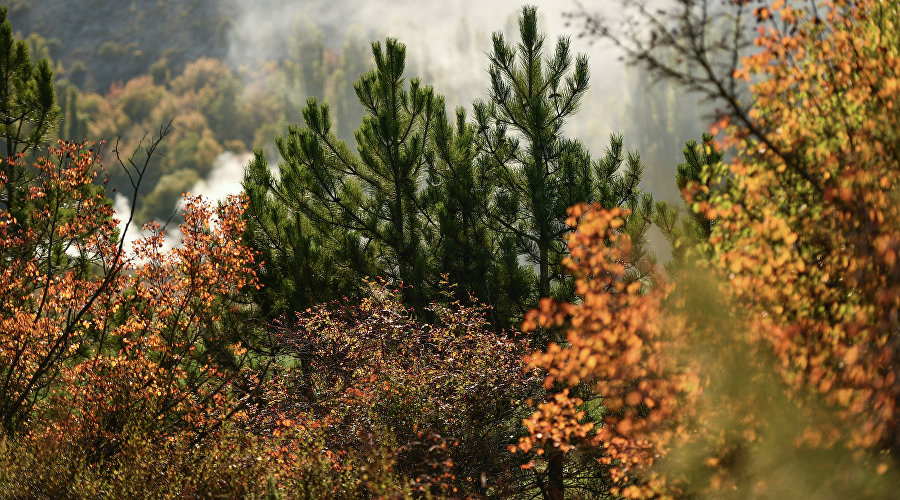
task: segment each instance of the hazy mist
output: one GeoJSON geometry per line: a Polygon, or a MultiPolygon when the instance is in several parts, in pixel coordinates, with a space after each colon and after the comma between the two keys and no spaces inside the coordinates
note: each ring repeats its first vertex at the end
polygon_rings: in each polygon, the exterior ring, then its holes
{"type": "MultiPolygon", "coordinates": [[[[407,75],[419,77],[447,99],[448,106],[463,106],[470,111],[473,99],[486,97],[489,80],[487,70],[492,31],[503,31],[508,40],[518,40],[517,18],[523,3],[515,0],[471,1],[467,0],[370,2],[355,0],[311,0],[300,2],[285,0],[265,0],[257,2],[221,0],[221,7],[237,20],[229,37],[228,63],[252,74],[252,69],[267,61],[281,60],[286,57],[286,44],[298,19],[307,18],[324,33],[326,46],[339,48],[350,30],[362,31],[369,41],[395,37],[407,45],[407,75]]],[[[584,142],[595,156],[601,154],[612,132],[624,132],[626,149],[643,151],[646,147],[637,131],[647,127],[659,128],[659,124],[647,123],[659,117],[636,116],[633,110],[638,101],[647,98],[646,78],[625,65],[616,49],[587,38],[579,37],[580,26],[565,16],[579,8],[572,0],[544,0],[530,3],[538,6],[542,31],[546,34],[545,51],[551,54],[558,36],[571,37],[573,52],[587,54],[590,61],[591,85],[579,112],[569,125],[568,133],[584,142]]],[[[666,161],[644,155],[646,166],[645,187],[658,197],[674,201],[677,197],[674,181],[675,166],[680,160],[680,150],[685,140],[699,137],[706,125],[695,115],[688,117],[674,117],[676,122],[697,123],[686,130],[669,130],[669,137],[653,134],[655,141],[663,141],[666,161]]],[[[615,16],[620,6],[618,1],[601,0],[585,4],[592,10],[615,16]]],[[[669,97],[675,100],[691,100],[676,94],[669,97]]],[[[650,92],[666,92],[663,88],[650,87],[650,92]]]]}

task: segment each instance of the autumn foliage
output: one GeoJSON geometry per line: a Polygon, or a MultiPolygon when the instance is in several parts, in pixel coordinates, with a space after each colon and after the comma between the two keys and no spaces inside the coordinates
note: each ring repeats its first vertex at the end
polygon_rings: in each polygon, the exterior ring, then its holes
{"type": "Polygon", "coordinates": [[[793,387],[813,387],[849,418],[862,417],[864,423],[851,431],[854,447],[898,450],[900,439],[896,402],[899,395],[897,339],[898,314],[900,310],[900,264],[898,260],[900,211],[896,190],[900,157],[900,101],[900,44],[897,7],[888,1],[831,2],[818,18],[777,0],[757,15],[783,20],[788,29],[777,29],[778,23],[761,23],[756,44],[762,50],[745,59],[743,74],[750,81],[755,100],[750,114],[751,126],[728,123],[723,143],[737,152],[731,164],[710,175],[732,179],[732,186],[694,209],[719,222],[708,242],[716,255],[715,262],[730,278],[730,289],[738,302],[749,306],[754,332],[778,354],[784,379],[793,387]]]}
{"type": "Polygon", "coordinates": [[[8,465],[2,481],[9,487],[56,497],[71,488],[74,477],[41,461],[50,457],[69,457],[69,473],[76,475],[111,467],[134,449],[193,445],[202,441],[242,406],[241,400],[256,387],[260,373],[247,373],[247,350],[229,341],[230,333],[221,328],[223,318],[234,305],[229,299],[254,282],[252,253],[241,244],[243,199],[234,197],[214,208],[197,198],[187,199],[180,247],[162,252],[163,234],[158,228],[147,228],[151,235],[137,243],[134,255],[125,253],[112,209],[95,177],[102,172],[97,157],[88,146],[62,142],[34,164],[34,181],[17,202],[28,206],[28,219],[19,221],[3,211],[2,248],[5,262],[2,285],[3,310],[0,346],[3,385],[0,394],[3,427],[18,460],[8,465]]]}
{"type": "Polygon", "coordinates": [[[403,496],[416,494],[483,495],[487,491],[517,491],[523,482],[520,457],[510,456],[505,448],[517,438],[526,400],[542,393],[534,374],[523,369],[526,341],[490,329],[483,309],[448,300],[430,307],[436,321],[425,324],[400,302],[399,291],[386,284],[373,284],[362,303],[322,305],[271,327],[255,323],[244,294],[256,287],[254,255],[243,243],[245,198],[231,197],[214,207],[197,197],[185,198],[179,245],[166,251],[164,230],[152,224],[144,228],[148,235],[126,251],[111,204],[96,180],[103,168],[88,145],[61,143],[33,166],[35,180],[19,203],[29,204],[29,219],[20,221],[3,212],[3,284],[2,374],[3,463],[0,484],[4,490],[53,497],[92,497],[112,491],[131,497],[199,497],[215,492],[229,497],[300,492],[307,497],[403,496]]]}
{"type": "Polygon", "coordinates": [[[312,420],[324,423],[330,429],[325,442],[328,449],[336,450],[335,467],[352,467],[353,451],[367,448],[373,443],[393,444],[387,451],[396,471],[411,480],[411,492],[424,491],[452,496],[484,495],[489,491],[515,492],[519,485],[521,459],[509,456],[505,448],[519,435],[518,421],[527,414],[526,399],[537,397],[541,392],[535,374],[525,371],[522,359],[528,346],[525,338],[510,338],[493,332],[482,308],[464,306],[457,302],[431,305],[437,319],[426,324],[401,302],[400,292],[383,283],[371,283],[366,297],[360,303],[323,305],[299,315],[295,323],[274,330],[278,352],[292,361],[273,378],[282,388],[267,405],[270,411],[294,420],[312,420]]]}
{"type": "Polygon", "coordinates": [[[537,410],[524,422],[531,435],[522,438],[515,449],[526,452],[538,446],[538,455],[557,448],[565,453],[578,446],[597,447],[603,452],[599,462],[609,468],[613,484],[611,492],[635,493],[634,477],[640,477],[663,454],[684,415],[683,402],[697,386],[696,375],[677,366],[672,339],[663,333],[660,303],[669,288],[665,283],[645,283],[628,279],[629,268],[638,264],[629,262],[630,240],[621,230],[627,213],[618,209],[604,210],[598,206],[579,205],[570,209],[568,223],[574,230],[569,240],[568,270],[576,277],[576,290],[582,300],[575,303],[556,303],[546,300],[527,316],[523,326],[525,330],[567,325],[566,344],[551,344],[546,351],[532,355],[531,364],[546,371],[545,389],[560,385],[575,388],[586,382],[592,390],[592,397],[601,399],[604,409],[602,422],[586,421],[582,400],[565,389],[537,406],[537,410]]]}
{"type": "Polygon", "coordinates": [[[626,487],[613,489],[627,496],[699,494],[798,494],[808,472],[797,470],[792,483],[772,471],[774,455],[800,462],[825,482],[838,478],[831,495],[853,483],[857,494],[878,495],[879,476],[889,472],[898,441],[896,332],[900,301],[897,254],[900,223],[896,190],[900,140],[897,107],[898,63],[897,8],[886,2],[834,2],[818,15],[778,1],[754,11],[759,23],[756,53],[746,57],[735,77],[748,79],[754,99],[748,115],[723,119],[713,127],[722,132],[721,146],[735,155],[727,164],[707,165],[699,182],[687,183],[684,192],[689,209],[712,223],[709,238],[687,252],[723,280],[701,284],[675,271],[676,284],[628,282],[626,272],[628,239],[616,232],[621,214],[574,207],[568,266],[575,275],[581,301],[571,304],[542,303],[525,321],[525,329],[566,324],[567,342],[532,356],[532,364],[547,371],[546,387],[569,387],[541,404],[525,423],[531,433],[516,448],[552,447],[567,451],[579,444],[602,447],[614,478],[626,487]],[[586,403],[568,394],[587,381],[608,410],[600,427],[584,420],[586,403]],[[708,298],[708,311],[686,307],[685,294],[708,298]],[[853,455],[858,464],[843,470],[836,449],[853,455]],[[830,456],[827,466],[816,461],[830,456]]]}

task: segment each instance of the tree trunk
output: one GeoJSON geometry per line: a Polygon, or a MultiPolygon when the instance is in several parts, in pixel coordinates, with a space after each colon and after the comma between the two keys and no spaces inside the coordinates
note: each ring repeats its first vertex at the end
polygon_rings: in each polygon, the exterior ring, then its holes
{"type": "Polygon", "coordinates": [[[543,298],[549,296],[549,249],[546,240],[543,240],[538,244],[539,248],[539,281],[538,286],[539,298],[543,298]]]}
{"type": "Polygon", "coordinates": [[[564,486],[563,471],[565,458],[563,453],[558,449],[552,448],[549,454],[549,462],[547,472],[548,481],[547,496],[548,500],[564,500],[564,486]]]}

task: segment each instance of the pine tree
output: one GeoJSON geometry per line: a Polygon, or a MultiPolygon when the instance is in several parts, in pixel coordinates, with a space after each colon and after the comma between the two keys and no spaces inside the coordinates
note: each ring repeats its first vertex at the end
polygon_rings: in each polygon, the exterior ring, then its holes
{"type": "MultiPolygon", "coordinates": [[[[491,320],[497,329],[513,325],[544,296],[572,297],[574,280],[562,275],[568,207],[580,202],[597,202],[606,207],[627,207],[633,211],[624,228],[632,235],[636,263],[646,254],[644,234],[651,223],[652,199],[639,188],[643,167],[637,153],[624,155],[622,136],[613,136],[605,156],[594,162],[581,142],[564,137],[561,130],[587,88],[587,59],[580,55],[573,66],[566,39],[559,39],[554,57],[544,60],[541,51],[543,40],[536,27],[536,9],[525,8],[520,25],[523,42],[515,51],[496,33],[491,73],[491,102],[475,102],[473,122],[461,108],[448,115],[442,98],[416,79],[404,83],[405,47],[395,40],[373,45],[376,67],[353,86],[366,115],[355,133],[356,152],[336,135],[329,106],[311,98],[303,112],[305,127],[294,126],[275,143],[283,160],[275,177],[260,152],[247,171],[243,184],[250,198],[248,236],[265,261],[261,280],[269,291],[261,302],[272,314],[305,308],[315,302],[355,293],[364,277],[381,276],[408,284],[405,300],[413,307],[426,305],[452,284],[458,299],[467,300],[470,295],[492,307],[491,320]]],[[[550,339],[534,337],[539,346],[550,339]]]]}
{"type": "Polygon", "coordinates": [[[679,209],[663,201],[658,202],[654,211],[654,222],[668,241],[672,249],[672,260],[666,265],[671,271],[684,264],[691,251],[700,251],[708,258],[713,257],[707,244],[717,222],[716,218],[711,219],[700,210],[729,186],[729,180],[717,181],[723,170],[723,152],[717,148],[712,134],[704,133],[699,144],[694,140],[687,141],[682,151],[684,162],[677,165],[676,178],[676,186],[682,192],[692,192],[690,199],[684,201],[689,217],[684,217],[679,209]]]}
{"type": "MultiPolygon", "coordinates": [[[[700,145],[694,140],[687,141],[682,151],[685,162],[678,165],[676,175],[676,186],[682,191],[688,188],[690,183],[700,186],[706,186],[705,190],[694,196],[692,202],[703,203],[708,203],[717,191],[721,190],[722,186],[715,184],[710,173],[723,161],[723,154],[715,145],[712,134],[704,133],[700,145]]],[[[704,215],[691,210],[691,216],[695,225],[695,238],[701,241],[707,241],[712,234],[715,222],[704,215]]]]}
{"type": "Polygon", "coordinates": [[[627,281],[646,279],[651,271],[647,265],[656,258],[649,250],[648,245],[647,232],[654,223],[655,207],[652,195],[643,191],[640,186],[645,168],[639,153],[635,151],[624,153],[624,137],[620,134],[613,134],[610,138],[610,143],[604,153],[603,157],[593,163],[592,168],[594,184],[592,201],[606,209],[625,208],[630,214],[624,217],[625,224],[621,230],[629,236],[631,247],[628,260],[635,265],[628,269],[627,281]]]}
{"type": "Polygon", "coordinates": [[[467,121],[465,110],[460,107],[456,109],[453,123],[449,120],[445,109],[438,108],[435,125],[433,153],[429,158],[429,181],[428,202],[430,218],[437,226],[438,239],[435,243],[435,258],[433,264],[433,275],[442,275],[451,283],[457,286],[457,298],[464,300],[471,294],[494,307],[492,320],[498,327],[497,319],[508,317],[504,296],[509,292],[497,286],[500,277],[494,256],[497,250],[497,244],[487,222],[487,201],[489,183],[483,165],[478,160],[475,126],[467,121]]]}
{"type": "Polygon", "coordinates": [[[581,145],[562,136],[563,124],[576,110],[588,86],[588,58],[578,55],[573,73],[568,74],[572,66],[568,38],[559,38],[553,57],[543,59],[544,37],[538,32],[536,8],[525,6],[519,21],[521,42],[515,47],[506,42],[502,33],[494,33],[490,69],[491,85],[489,102],[477,101],[474,106],[484,158],[491,163],[497,178],[492,225],[511,240],[530,264],[538,268],[535,296],[549,296],[561,278],[556,271],[565,252],[562,236],[567,230],[564,223],[565,208],[579,201],[588,201],[590,193],[589,157],[581,145]]]}
{"type": "MultiPolygon", "coordinates": [[[[525,6],[519,19],[520,43],[513,47],[500,32],[493,35],[493,52],[490,56],[490,102],[475,102],[475,111],[481,160],[492,181],[488,222],[496,232],[504,255],[501,266],[517,268],[510,276],[531,276],[529,280],[520,283],[526,309],[535,307],[540,297],[573,300],[575,293],[574,280],[564,275],[562,263],[567,254],[566,237],[570,230],[566,223],[569,207],[584,202],[595,203],[604,208],[626,207],[631,212],[623,213],[624,226],[617,230],[628,233],[632,242],[623,279],[627,282],[642,281],[649,273],[649,254],[646,249],[646,233],[652,223],[653,199],[639,189],[644,167],[637,153],[624,154],[622,135],[613,135],[605,154],[594,162],[583,143],[563,136],[563,125],[576,111],[588,87],[589,71],[587,58],[581,54],[572,60],[568,38],[558,38],[553,56],[544,58],[544,37],[538,32],[536,7],[525,6]]],[[[573,465],[560,448],[547,449],[545,474],[538,481],[547,498],[564,498],[566,468],[573,465]]],[[[542,347],[554,340],[559,341],[561,332],[538,328],[532,335],[532,344],[542,347]]],[[[586,399],[598,404],[599,397],[582,387],[586,399]]]]}
{"type": "MultiPolygon", "coordinates": [[[[31,61],[27,42],[20,40],[15,40],[11,24],[7,18],[7,8],[0,5],[0,143],[7,158],[13,158],[39,147],[56,127],[59,110],[56,104],[52,70],[47,59],[40,59],[36,64],[31,61]]],[[[21,203],[23,199],[27,174],[23,163],[4,161],[0,172],[5,177],[3,199],[4,207],[15,219],[24,220],[21,203]]]]}
{"type": "Polygon", "coordinates": [[[39,59],[36,64],[31,60],[27,42],[14,39],[11,24],[7,18],[7,7],[0,7],[0,76],[0,140],[4,145],[4,151],[7,157],[14,157],[18,153],[25,152],[41,145],[55,126],[59,111],[56,105],[53,83],[53,74],[48,59],[39,59]]]}
{"type": "Polygon", "coordinates": [[[538,32],[536,7],[525,6],[519,19],[520,43],[512,47],[500,32],[493,34],[493,52],[490,56],[491,85],[489,102],[477,101],[474,106],[481,160],[494,180],[490,211],[490,225],[498,233],[503,251],[515,253],[502,258],[510,276],[523,276],[522,261],[537,269],[536,276],[516,284],[529,289],[521,299],[526,308],[533,307],[539,297],[568,298],[572,293],[571,280],[564,276],[560,265],[566,254],[564,236],[569,230],[565,224],[567,208],[581,202],[599,202],[606,207],[623,206],[645,210],[640,223],[633,223],[635,230],[648,227],[652,199],[641,194],[638,186],[643,170],[638,154],[629,155],[626,172],[617,172],[623,161],[621,136],[613,136],[606,158],[594,163],[582,142],[564,137],[563,126],[576,111],[588,87],[589,69],[586,56],[578,55],[573,62],[568,38],[559,37],[552,57],[544,57],[544,36],[538,32]]]}
{"type": "Polygon", "coordinates": [[[301,212],[292,208],[299,201],[292,196],[300,191],[290,191],[293,186],[288,176],[285,184],[273,177],[262,151],[257,150],[244,175],[243,183],[244,191],[249,198],[248,209],[244,214],[248,225],[243,239],[260,254],[259,280],[264,286],[256,295],[255,299],[264,313],[271,318],[286,312],[301,311],[313,304],[327,301],[338,297],[334,290],[350,288],[350,281],[342,278],[349,277],[357,278],[357,274],[337,267],[326,235],[320,234],[301,212]]]}
{"type": "MultiPolygon", "coordinates": [[[[334,297],[353,291],[340,288],[341,283],[359,283],[364,276],[380,276],[407,284],[406,297],[412,306],[425,303],[429,244],[434,238],[434,225],[425,218],[425,179],[429,146],[434,133],[437,110],[443,107],[443,99],[414,78],[405,86],[404,77],[406,47],[390,37],[383,46],[379,42],[372,45],[376,69],[364,74],[354,87],[366,114],[355,134],[358,156],[333,133],[329,105],[311,98],[303,112],[305,127],[290,126],[286,136],[276,139],[277,149],[284,160],[279,166],[279,179],[266,179],[267,164],[261,153],[257,155],[245,178],[245,187],[251,194],[250,213],[258,215],[268,210],[274,213],[286,227],[287,234],[304,235],[310,247],[321,249],[317,258],[328,262],[334,258],[334,267],[343,280],[322,276],[334,297]],[[268,191],[285,208],[265,209],[262,190],[268,191]]],[[[301,262],[306,255],[283,254],[283,258],[295,261],[285,268],[298,269],[311,264],[301,262]]],[[[250,230],[260,233],[266,231],[262,225],[250,230]]],[[[270,279],[278,281],[281,277],[273,274],[270,279]]],[[[274,245],[278,238],[268,236],[274,245]]]]}

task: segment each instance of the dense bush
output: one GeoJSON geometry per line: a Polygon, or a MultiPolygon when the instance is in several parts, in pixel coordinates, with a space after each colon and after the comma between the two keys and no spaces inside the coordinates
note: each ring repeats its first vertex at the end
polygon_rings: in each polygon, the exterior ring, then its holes
{"type": "Polygon", "coordinates": [[[437,321],[425,324],[401,303],[399,292],[383,284],[370,284],[368,294],[358,303],[316,307],[298,316],[296,323],[276,329],[277,353],[286,360],[273,378],[281,388],[264,407],[278,415],[300,415],[326,423],[328,431],[325,444],[346,458],[352,458],[352,450],[364,449],[373,436],[390,436],[394,445],[392,456],[398,473],[412,480],[415,488],[453,495],[499,493],[521,487],[521,460],[505,451],[519,437],[520,421],[527,413],[526,401],[542,394],[535,374],[525,371],[522,359],[527,342],[492,332],[486,321],[483,309],[463,306],[457,302],[431,305],[437,321]]]}

